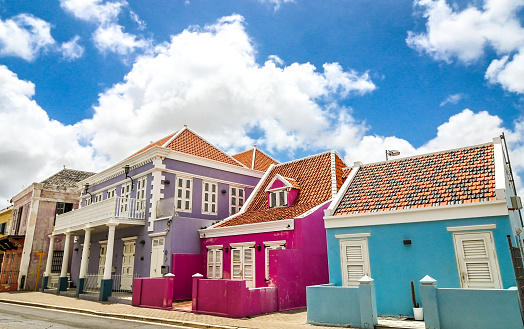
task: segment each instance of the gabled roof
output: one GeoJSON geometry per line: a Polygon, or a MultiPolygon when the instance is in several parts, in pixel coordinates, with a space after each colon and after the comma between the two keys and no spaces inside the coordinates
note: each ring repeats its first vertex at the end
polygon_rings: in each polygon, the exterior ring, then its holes
{"type": "Polygon", "coordinates": [[[55,187],[67,188],[68,187],[77,187],[77,183],[95,174],[95,173],[63,168],[62,170],[46,179],[41,182],[44,188],[55,187]]]}
{"type": "Polygon", "coordinates": [[[283,186],[278,188],[278,189],[287,188],[293,188],[299,190],[300,190],[300,187],[298,183],[295,179],[288,177],[281,176],[280,174],[276,174],[270,182],[266,187],[265,191],[267,192],[271,190],[273,185],[276,180],[278,180],[284,184],[283,186]]]}
{"type": "Polygon", "coordinates": [[[269,168],[271,164],[278,164],[279,162],[272,158],[270,156],[258,149],[256,145],[252,149],[233,155],[234,158],[249,168],[261,171],[265,171],[269,168]]]}
{"type": "Polygon", "coordinates": [[[186,127],[156,142],[150,144],[134,154],[132,156],[139,154],[154,146],[159,146],[170,149],[174,151],[208,159],[241,167],[245,167],[244,165],[229,155],[207,141],[197,134],[186,127]]]}
{"type": "Polygon", "coordinates": [[[431,207],[446,205],[496,200],[495,184],[494,147],[492,143],[483,145],[390,161],[360,166],[334,211],[333,215],[343,215],[414,208],[431,207]]]}
{"type": "Polygon", "coordinates": [[[311,209],[329,200],[334,196],[333,189],[338,190],[342,185],[342,169],[345,165],[341,158],[334,152],[326,152],[320,154],[289,162],[276,165],[266,173],[265,179],[259,183],[254,191],[254,195],[250,196],[244,212],[237,215],[233,215],[212,227],[224,227],[289,219],[296,218],[311,209]],[[277,174],[295,180],[300,187],[300,191],[297,198],[292,206],[286,207],[273,208],[269,209],[267,195],[265,190],[269,184],[277,174]]]}

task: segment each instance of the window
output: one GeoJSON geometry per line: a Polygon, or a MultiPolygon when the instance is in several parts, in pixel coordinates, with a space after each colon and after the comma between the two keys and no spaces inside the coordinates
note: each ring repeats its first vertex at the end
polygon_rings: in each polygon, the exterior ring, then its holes
{"type": "Polygon", "coordinates": [[[207,250],[207,279],[222,279],[222,246],[209,246],[207,250]]]}
{"type": "Polygon", "coordinates": [[[56,217],[56,215],[60,215],[64,213],[69,212],[73,210],[73,203],[57,202],[56,206],[54,222],[53,221],[53,225],[55,225],[56,217]]]}
{"type": "Polygon", "coordinates": [[[264,242],[265,250],[265,280],[269,282],[269,250],[276,250],[285,249],[286,241],[272,241],[270,242],[264,242]]]}
{"type": "Polygon", "coordinates": [[[114,189],[107,190],[106,199],[109,199],[115,197],[116,193],[116,188],[112,188],[114,189]]]}
{"type": "Polygon", "coordinates": [[[59,273],[61,272],[63,257],[64,251],[55,251],[57,250],[53,251],[53,256],[51,266],[51,273],[59,273]]]}
{"type": "Polygon", "coordinates": [[[203,182],[203,188],[202,213],[205,214],[216,214],[217,212],[217,184],[215,183],[203,182]]]}
{"type": "Polygon", "coordinates": [[[187,211],[191,211],[191,194],[192,180],[184,178],[177,178],[176,195],[175,200],[176,198],[176,210],[187,211]]]}
{"type": "Polygon", "coordinates": [[[244,204],[245,190],[241,188],[234,187],[230,187],[230,215],[232,215],[240,211],[242,207],[244,204]]]}
{"type": "Polygon", "coordinates": [[[94,203],[95,203],[99,202],[103,200],[103,193],[99,193],[95,195],[94,198],[94,203]]]}
{"type": "Polygon", "coordinates": [[[6,222],[1,224],[0,225],[0,234],[5,235],[6,233],[7,224],[6,222]]]}
{"type": "Polygon", "coordinates": [[[280,207],[285,206],[287,206],[287,191],[284,189],[281,190],[269,192],[270,208],[280,207]]]}
{"type": "Polygon", "coordinates": [[[120,207],[120,211],[124,213],[128,211],[129,209],[129,205],[130,199],[129,201],[131,190],[131,183],[126,183],[121,186],[121,192],[120,197],[122,198],[120,202],[121,203],[120,207]]]}
{"type": "Polygon", "coordinates": [[[139,210],[145,210],[146,206],[146,201],[145,203],[146,195],[146,188],[147,176],[144,176],[137,179],[137,189],[136,200],[137,198],[136,209],[139,210]]]}
{"type": "Polygon", "coordinates": [[[358,286],[358,281],[365,275],[370,276],[370,269],[367,239],[349,239],[340,241],[340,250],[343,286],[358,286]]]}

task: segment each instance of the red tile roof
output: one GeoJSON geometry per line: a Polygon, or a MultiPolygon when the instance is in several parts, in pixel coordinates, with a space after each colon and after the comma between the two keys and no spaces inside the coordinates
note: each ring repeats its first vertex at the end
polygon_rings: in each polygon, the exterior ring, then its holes
{"type": "Polygon", "coordinates": [[[246,167],[261,171],[266,171],[271,164],[278,164],[279,162],[275,160],[266,154],[255,147],[255,148],[242,152],[232,156],[237,160],[246,166],[246,167]],[[253,156],[255,161],[253,167],[253,156]]]}
{"type": "Polygon", "coordinates": [[[241,167],[245,167],[242,164],[221,150],[187,128],[183,128],[183,129],[150,144],[132,155],[133,156],[143,152],[154,146],[166,147],[174,151],[192,155],[204,158],[229,164],[241,167]]]}
{"type": "Polygon", "coordinates": [[[333,215],[342,215],[425,207],[496,200],[495,189],[493,144],[478,146],[403,159],[361,166],[348,187],[341,201],[335,210],[333,215]]]}
{"type": "MultiPolygon", "coordinates": [[[[332,198],[332,184],[331,167],[332,165],[331,152],[326,152],[320,154],[289,162],[276,165],[269,173],[265,180],[258,187],[258,192],[249,203],[245,212],[239,215],[233,216],[226,219],[213,227],[224,227],[281,220],[294,218],[327,201],[332,198]],[[265,190],[276,174],[295,180],[300,187],[300,191],[293,205],[289,206],[269,209],[267,195],[265,190]]],[[[335,161],[336,182],[337,190],[341,187],[343,178],[339,177],[345,164],[335,152],[335,161]]]]}

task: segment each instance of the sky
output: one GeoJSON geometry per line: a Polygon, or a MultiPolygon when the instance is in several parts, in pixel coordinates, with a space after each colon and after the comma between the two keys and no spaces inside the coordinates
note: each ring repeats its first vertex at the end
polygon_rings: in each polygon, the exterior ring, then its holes
{"type": "Polygon", "coordinates": [[[252,148],[254,144],[277,160],[282,162],[334,149],[351,165],[356,161],[367,163],[385,160],[385,150],[398,149],[403,157],[489,142],[504,132],[507,138],[512,164],[520,191],[524,172],[524,0],[477,0],[465,1],[433,0],[398,1],[384,0],[343,0],[321,1],[297,0],[64,0],[34,1],[0,0],[0,208],[8,207],[10,199],[32,183],[40,181],[64,168],[98,172],[120,161],[142,147],[180,129],[185,125],[231,155],[252,148]]]}

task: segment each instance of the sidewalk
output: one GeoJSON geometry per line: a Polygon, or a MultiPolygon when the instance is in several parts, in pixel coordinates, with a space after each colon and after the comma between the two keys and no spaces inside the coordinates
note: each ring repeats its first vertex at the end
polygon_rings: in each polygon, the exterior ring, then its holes
{"type": "MultiPolygon", "coordinates": [[[[150,322],[163,323],[196,328],[211,328],[222,329],[245,328],[262,329],[266,328],[277,329],[304,329],[335,328],[333,327],[322,327],[306,324],[307,313],[305,309],[267,314],[248,318],[237,319],[175,311],[135,307],[129,305],[116,303],[92,301],[47,293],[18,291],[0,293],[0,302],[28,305],[74,312],[119,318],[141,320],[150,322]]],[[[399,321],[395,319],[379,319],[381,328],[394,327],[399,328],[424,328],[424,322],[408,321],[399,321]]]]}

